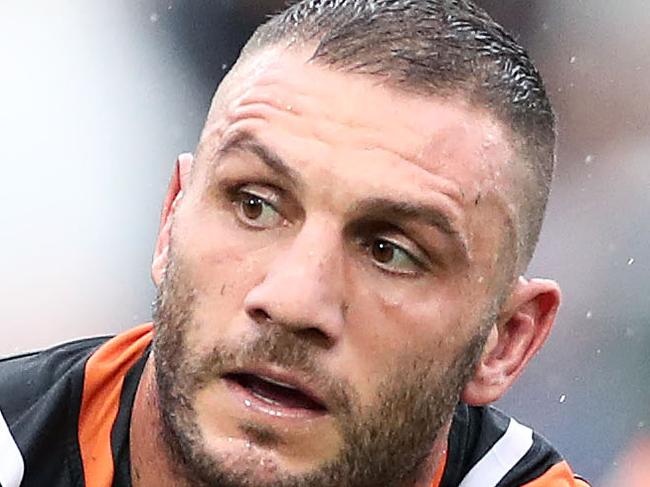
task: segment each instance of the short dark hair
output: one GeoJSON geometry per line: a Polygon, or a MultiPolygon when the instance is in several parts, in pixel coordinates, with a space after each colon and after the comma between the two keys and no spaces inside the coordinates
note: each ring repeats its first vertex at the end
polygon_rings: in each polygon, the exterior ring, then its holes
{"type": "Polygon", "coordinates": [[[540,75],[524,49],[482,9],[467,0],[302,0],[274,16],[258,29],[247,45],[245,52],[280,43],[315,43],[317,47],[312,59],[335,69],[384,77],[397,88],[435,97],[463,96],[474,106],[483,107],[512,132],[510,140],[518,158],[525,167],[525,181],[514,196],[519,209],[516,216],[519,238],[515,245],[516,272],[523,272],[531,259],[538,239],[550,189],[555,160],[556,118],[540,75]]]}

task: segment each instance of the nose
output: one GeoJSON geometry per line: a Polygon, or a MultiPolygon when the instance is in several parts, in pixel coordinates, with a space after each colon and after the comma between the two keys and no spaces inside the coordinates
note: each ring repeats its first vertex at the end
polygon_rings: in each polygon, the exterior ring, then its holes
{"type": "Polygon", "coordinates": [[[324,343],[329,348],[339,339],[342,332],[345,319],[344,285],[345,277],[344,266],[343,243],[337,232],[323,221],[306,221],[288,247],[274,256],[261,282],[251,289],[244,301],[245,312],[258,324],[273,324],[287,328],[294,332],[324,343]]]}

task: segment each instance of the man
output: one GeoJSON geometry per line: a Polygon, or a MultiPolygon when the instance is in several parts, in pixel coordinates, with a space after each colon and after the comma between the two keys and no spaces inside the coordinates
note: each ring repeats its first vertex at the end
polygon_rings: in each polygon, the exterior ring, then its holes
{"type": "Polygon", "coordinates": [[[63,486],[404,487],[586,486],[542,437],[488,405],[506,392],[548,336],[561,298],[556,282],[523,277],[537,240],[549,189],[555,150],[555,119],[539,75],[522,49],[480,9],[463,0],[315,0],[297,3],[259,28],[216,93],[195,154],[179,157],[164,206],[151,274],[159,290],[153,325],[144,325],[112,339],[85,340],[6,360],[0,366],[1,487],[63,486]]]}

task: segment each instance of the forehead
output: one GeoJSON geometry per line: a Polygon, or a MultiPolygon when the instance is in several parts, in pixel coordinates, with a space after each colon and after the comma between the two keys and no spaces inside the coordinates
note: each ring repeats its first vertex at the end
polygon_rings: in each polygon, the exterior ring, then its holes
{"type": "Polygon", "coordinates": [[[218,144],[229,128],[248,117],[255,118],[266,117],[279,123],[286,122],[287,128],[299,134],[320,140],[334,147],[346,148],[353,146],[381,149],[428,172],[448,176],[469,199],[479,192],[485,194],[505,182],[503,166],[512,160],[511,148],[502,125],[485,111],[472,107],[461,97],[446,99],[419,96],[396,89],[380,78],[342,72],[309,61],[311,52],[271,48],[255,54],[235,69],[222,85],[215,97],[202,138],[209,145],[218,144]]]}

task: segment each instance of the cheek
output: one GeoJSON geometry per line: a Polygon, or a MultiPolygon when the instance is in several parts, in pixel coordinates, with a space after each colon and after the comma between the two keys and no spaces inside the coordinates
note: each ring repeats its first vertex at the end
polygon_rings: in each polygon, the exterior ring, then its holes
{"type": "Polygon", "coordinates": [[[218,207],[215,203],[209,201],[205,195],[200,201],[190,200],[179,214],[173,229],[173,245],[176,253],[181,253],[185,266],[190,267],[196,289],[204,294],[225,296],[255,277],[263,270],[269,244],[261,239],[258,232],[247,231],[237,224],[233,215],[228,209],[218,207]]]}
{"type": "Polygon", "coordinates": [[[208,348],[216,337],[225,338],[230,332],[230,328],[238,321],[237,317],[243,315],[243,303],[246,295],[263,277],[266,259],[263,251],[254,247],[254,240],[246,237],[241,229],[227,222],[227,217],[217,212],[195,211],[189,216],[184,215],[175,223],[172,242],[174,258],[178,260],[189,288],[194,294],[193,311],[193,329],[187,334],[190,341],[201,343],[203,348],[208,348]]]}
{"type": "Polygon", "coordinates": [[[435,359],[443,369],[451,362],[463,344],[464,330],[459,325],[461,312],[457,298],[453,300],[440,289],[434,298],[430,291],[426,294],[412,290],[401,294],[396,291],[382,294],[367,286],[362,293],[353,293],[347,317],[346,339],[342,345],[341,363],[336,366],[347,372],[350,381],[355,384],[363,404],[373,404],[380,392],[377,388],[389,377],[395,377],[408,359],[411,363],[429,363],[435,359]]]}
{"type": "Polygon", "coordinates": [[[222,229],[205,221],[198,225],[187,225],[178,232],[179,238],[175,239],[175,252],[182,260],[184,268],[191,277],[192,285],[197,293],[204,295],[225,295],[234,280],[234,270],[240,268],[246,252],[222,229]]]}

